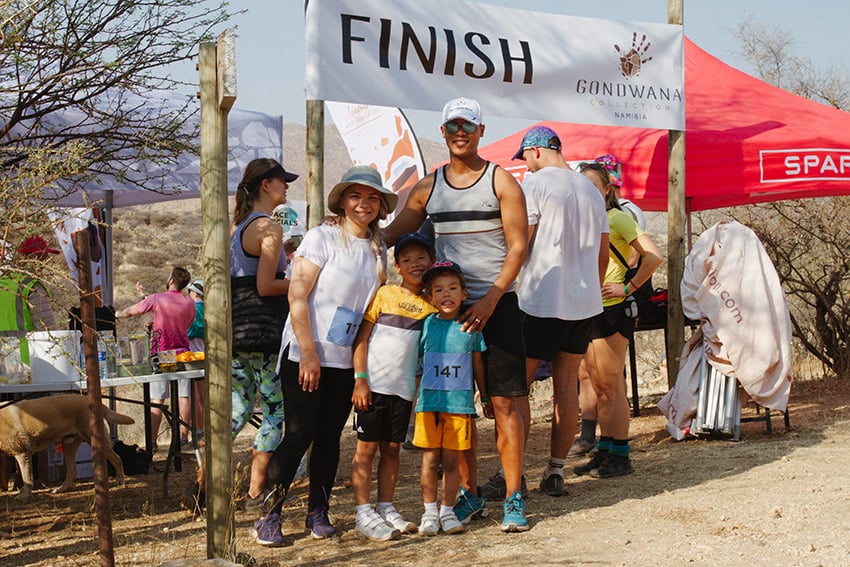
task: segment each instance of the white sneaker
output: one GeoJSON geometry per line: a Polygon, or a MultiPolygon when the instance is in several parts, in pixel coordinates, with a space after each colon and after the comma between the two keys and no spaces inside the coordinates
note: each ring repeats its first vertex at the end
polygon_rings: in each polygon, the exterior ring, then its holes
{"type": "Polygon", "coordinates": [[[390,506],[379,513],[382,519],[391,527],[397,530],[401,533],[414,533],[417,529],[415,523],[406,520],[394,507],[390,506]]]}
{"type": "Polygon", "coordinates": [[[386,541],[398,538],[402,532],[388,525],[373,509],[370,513],[357,517],[355,529],[356,533],[372,541],[386,541]]]}
{"type": "Polygon", "coordinates": [[[442,531],[447,534],[458,534],[465,531],[464,525],[459,521],[454,513],[450,511],[444,515],[441,515],[439,519],[442,531]]]}
{"type": "Polygon", "coordinates": [[[439,518],[437,514],[425,512],[422,517],[418,530],[419,536],[435,536],[438,534],[440,526],[439,518]]]}

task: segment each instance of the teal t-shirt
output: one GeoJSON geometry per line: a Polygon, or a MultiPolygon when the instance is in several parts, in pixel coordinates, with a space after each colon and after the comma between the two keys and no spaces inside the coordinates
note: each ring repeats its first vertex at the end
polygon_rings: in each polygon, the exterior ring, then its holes
{"type": "Polygon", "coordinates": [[[440,319],[435,313],[425,320],[420,341],[420,354],[422,358],[422,372],[417,403],[415,408],[415,412],[441,412],[457,414],[474,414],[474,383],[472,365],[472,353],[486,351],[486,345],[480,332],[468,333],[461,331],[461,326],[457,321],[440,319]]]}

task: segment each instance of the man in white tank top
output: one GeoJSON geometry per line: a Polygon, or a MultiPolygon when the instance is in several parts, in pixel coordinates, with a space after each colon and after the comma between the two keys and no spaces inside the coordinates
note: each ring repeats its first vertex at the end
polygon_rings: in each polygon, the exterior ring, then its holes
{"type": "MultiPolygon", "coordinates": [[[[457,98],[445,104],[440,130],[450,153],[449,164],[419,181],[412,190],[405,206],[385,232],[385,240],[390,247],[400,235],[417,230],[429,214],[434,226],[437,260],[449,260],[461,266],[467,279],[470,303],[464,307],[459,318],[465,331],[482,331],[488,347],[485,357],[487,392],[480,392],[485,415],[493,415],[496,421],[497,441],[503,472],[504,494],[502,530],[507,532],[528,530],[521,487],[524,445],[524,427],[520,406],[527,401],[527,386],[525,382],[525,351],[521,330],[521,317],[514,288],[514,282],[525,260],[528,243],[528,222],[524,196],[518,183],[509,173],[479,156],[478,146],[485,129],[479,104],[470,98],[457,98]]],[[[467,506],[468,510],[455,510],[459,517],[467,513],[467,519],[484,515],[483,499],[477,493],[476,440],[473,436],[473,448],[465,454],[466,467],[462,467],[462,489],[457,506],[467,506]]]]}

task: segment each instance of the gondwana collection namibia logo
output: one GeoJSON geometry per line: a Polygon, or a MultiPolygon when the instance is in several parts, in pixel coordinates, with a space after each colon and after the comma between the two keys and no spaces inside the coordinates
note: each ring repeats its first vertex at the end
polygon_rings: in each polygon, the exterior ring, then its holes
{"type": "Polygon", "coordinates": [[[630,50],[627,52],[617,44],[614,44],[614,49],[620,54],[619,61],[619,65],[620,71],[623,77],[628,78],[636,77],[640,74],[641,66],[652,60],[652,57],[647,57],[647,53],[651,47],[651,43],[647,38],[646,34],[643,34],[638,43],[637,36],[637,32],[633,32],[630,50]]]}

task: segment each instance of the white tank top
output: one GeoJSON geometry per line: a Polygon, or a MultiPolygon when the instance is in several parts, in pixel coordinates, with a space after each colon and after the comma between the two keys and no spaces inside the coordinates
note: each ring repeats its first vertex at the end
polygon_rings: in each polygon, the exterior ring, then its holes
{"type": "MultiPolygon", "coordinates": [[[[458,264],[463,270],[470,300],[477,300],[483,297],[495,281],[503,265],[507,252],[507,245],[503,228],[499,200],[495,194],[494,179],[496,164],[488,163],[482,175],[470,187],[460,188],[452,186],[445,177],[445,166],[435,171],[435,181],[425,209],[433,223],[435,238],[435,252],[438,260],[449,260],[458,264]]],[[[513,291],[514,283],[505,291],[513,291]]]]}

